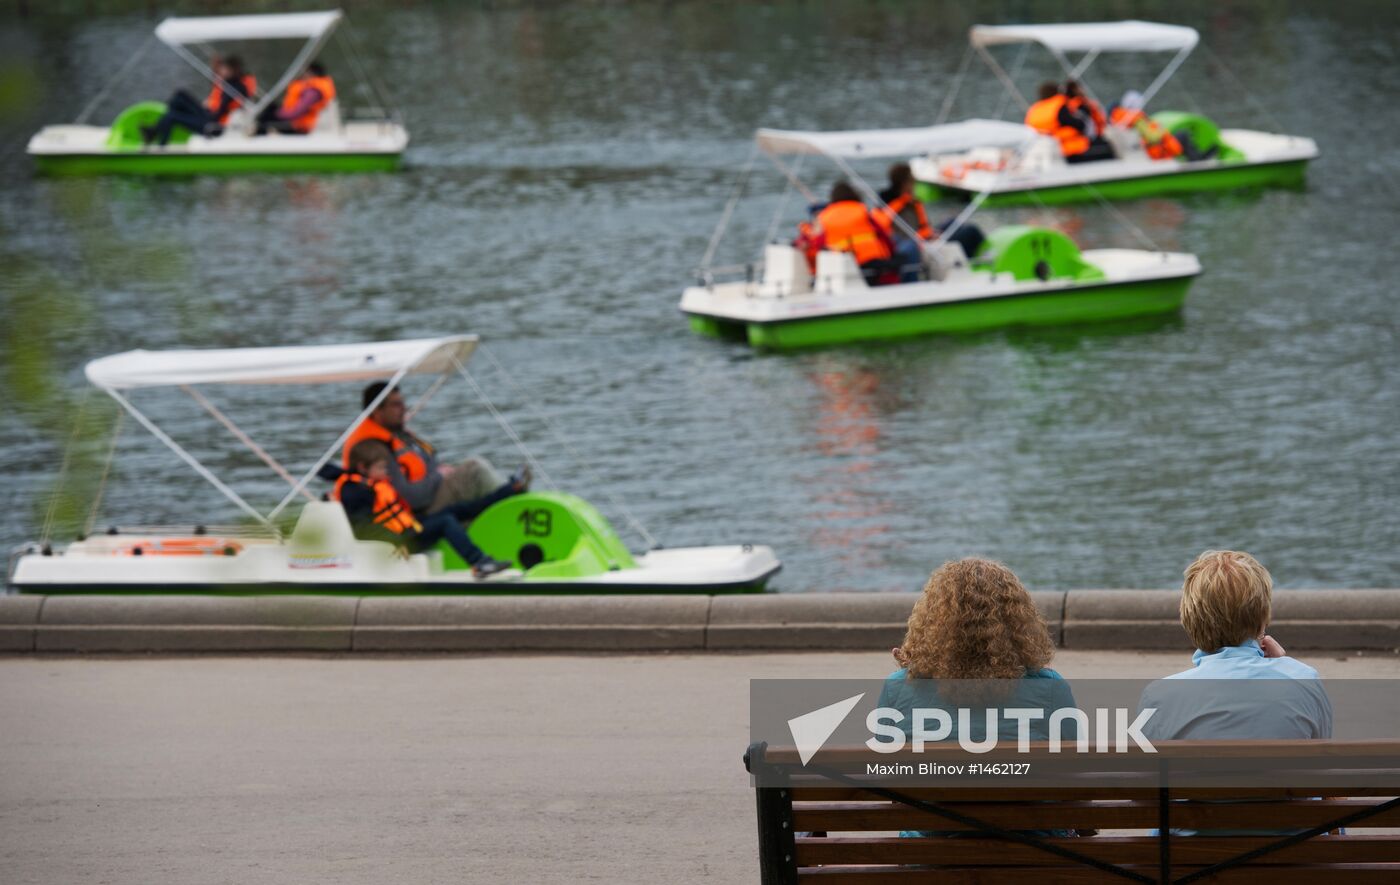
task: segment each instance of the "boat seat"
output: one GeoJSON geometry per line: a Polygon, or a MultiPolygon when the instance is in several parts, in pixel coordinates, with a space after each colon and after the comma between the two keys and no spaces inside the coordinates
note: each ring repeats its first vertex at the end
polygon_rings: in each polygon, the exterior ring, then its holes
{"type": "Polygon", "coordinates": [[[957,269],[966,269],[968,265],[968,258],[961,244],[955,241],[950,240],[938,244],[930,243],[925,247],[923,257],[924,268],[929,280],[944,281],[951,272],[957,269]]]}
{"type": "Polygon", "coordinates": [[[332,99],[322,110],[311,133],[312,134],[339,134],[343,128],[343,123],[339,107],[338,99],[332,99]]]}
{"type": "Polygon", "coordinates": [[[867,288],[867,283],[860,267],[851,253],[823,250],[817,256],[815,291],[825,294],[832,294],[867,288]]]}

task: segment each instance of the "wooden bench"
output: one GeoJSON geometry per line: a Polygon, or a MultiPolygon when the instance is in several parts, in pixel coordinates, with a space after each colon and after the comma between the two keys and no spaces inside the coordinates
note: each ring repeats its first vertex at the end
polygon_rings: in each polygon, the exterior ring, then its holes
{"type": "MultiPolygon", "coordinates": [[[[824,749],[809,766],[802,765],[794,748],[754,744],[745,755],[746,766],[756,777],[761,882],[768,884],[804,882],[846,885],[907,882],[974,883],[1202,882],[1299,883],[1400,883],[1400,830],[1375,832],[1400,826],[1400,741],[1241,741],[1233,742],[1158,742],[1159,756],[1136,755],[1136,768],[1114,753],[1079,763],[1103,768],[1074,777],[1081,784],[1009,786],[963,779],[932,787],[888,787],[817,764],[834,759],[891,761],[862,747],[824,749]],[[1256,765],[1271,758],[1314,759],[1327,778],[1324,792],[1313,782],[1281,774],[1273,786],[1174,786],[1169,766],[1189,767],[1184,760],[1248,758],[1256,765]],[[1255,835],[1181,835],[1182,830],[1242,830],[1266,831],[1255,835]],[[901,838],[903,830],[967,833],[956,837],[901,838]],[[1303,788],[1284,785],[1290,782],[1314,784],[1303,788]]],[[[977,759],[952,746],[932,746],[913,759],[930,762],[977,759]]],[[[1029,754],[995,755],[996,760],[1050,761],[1043,745],[1033,745],[1029,754]]]]}

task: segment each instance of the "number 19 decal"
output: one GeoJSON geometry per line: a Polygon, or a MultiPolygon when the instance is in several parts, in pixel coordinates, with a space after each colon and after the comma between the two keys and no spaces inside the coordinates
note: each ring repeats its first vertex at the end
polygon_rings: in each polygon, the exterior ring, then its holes
{"type": "Polygon", "coordinates": [[[528,537],[549,537],[552,532],[552,512],[548,509],[543,508],[539,509],[524,509],[516,520],[522,524],[523,534],[528,537]]]}

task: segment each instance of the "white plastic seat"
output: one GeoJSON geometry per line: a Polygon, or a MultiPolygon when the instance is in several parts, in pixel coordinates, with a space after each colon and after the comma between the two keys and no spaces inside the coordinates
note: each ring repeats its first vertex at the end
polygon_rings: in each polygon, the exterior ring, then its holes
{"type": "Polygon", "coordinates": [[[322,110],[319,115],[315,126],[312,130],[312,134],[337,134],[341,132],[343,124],[337,99],[332,99],[322,110]]]}

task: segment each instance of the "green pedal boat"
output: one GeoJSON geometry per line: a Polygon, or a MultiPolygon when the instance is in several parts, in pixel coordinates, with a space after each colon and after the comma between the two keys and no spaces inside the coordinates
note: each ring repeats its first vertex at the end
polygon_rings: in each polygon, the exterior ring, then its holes
{"type": "MultiPolygon", "coordinates": [[[[1018,145],[979,145],[963,151],[920,154],[909,161],[921,184],[920,197],[929,202],[940,196],[969,199],[983,194],[986,205],[1060,204],[1101,199],[1126,199],[1165,194],[1264,186],[1297,186],[1303,183],[1307,164],[1318,156],[1318,147],[1312,138],[1233,128],[1222,129],[1204,114],[1164,110],[1151,113],[1150,119],[1160,131],[1188,138],[1196,156],[1151,158],[1136,128],[1108,124],[1100,134],[1114,150],[1111,158],[1074,164],[1067,163],[1055,137],[1039,134],[1018,145]]],[[[1056,59],[1067,78],[1076,80],[1106,110],[1119,94],[1095,94],[1082,78],[1095,60],[1105,53],[1170,53],[1170,62],[1139,96],[1144,106],[1172,76],[1199,42],[1199,34],[1190,27],[1135,21],[1122,22],[973,26],[969,42],[1023,110],[1031,104],[989,50],[996,46],[1040,44],[1056,59]],[[1081,53],[1078,64],[1071,64],[1070,54],[1081,53]]]]}
{"type": "MultiPolygon", "coordinates": [[[[305,134],[257,133],[257,114],[281,97],[284,90],[329,42],[344,18],[339,10],[305,13],[167,18],[155,29],[155,38],[180,56],[216,88],[235,96],[230,85],[217,77],[203,53],[213,44],[254,41],[302,41],[302,46],[291,64],[266,92],[256,92],[230,115],[218,134],[193,133],[177,125],[167,146],[145,145],[142,130],[154,126],[167,111],[164,102],[141,101],[124,109],[107,127],[85,123],[119,78],[114,78],[72,124],[46,126],[30,139],[27,150],[40,173],[54,175],[130,174],[139,175],[171,175],[387,171],[397,168],[408,142],[407,132],[372,80],[364,83],[378,107],[357,108],[354,120],[342,113],[342,98],[360,93],[337,85],[338,96],[321,109],[311,130],[305,134]]],[[[355,49],[348,41],[343,44],[349,58],[355,49]]]]}
{"type": "MultiPolygon", "coordinates": [[[[1055,230],[1024,226],[1007,226],[991,231],[973,256],[950,237],[977,209],[974,202],[935,240],[924,242],[918,281],[871,286],[850,252],[820,251],[812,268],[806,255],[790,244],[767,244],[761,265],[741,268],[744,279],[721,280],[736,269],[701,267],[701,284],[685,290],[679,306],[697,333],[777,350],[942,333],[964,333],[996,328],[1104,321],[1179,311],[1200,267],[1195,255],[1134,249],[1080,250],[1070,238],[1055,230]]],[[[968,121],[916,129],[827,132],[758,131],[758,144],[799,184],[780,158],[786,154],[821,154],[833,160],[869,197],[879,200],[848,164],[849,159],[909,156],[910,150],[953,149],[972,143],[1014,143],[1025,138],[1025,126],[997,121],[968,121]]],[[[724,225],[711,241],[711,256],[724,225]]]]}
{"type": "MultiPolygon", "coordinates": [[[[750,544],[662,549],[626,509],[612,501],[651,549],[633,554],[598,510],[581,498],[561,491],[532,489],[494,502],[466,526],[470,538],[488,555],[514,567],[479,578],[445,541],[426,551],[407,554],[388,542],[356,538],[342,504],[327,499],[309,486],[336,473],[344,442],[394,388],[425,375],[431,378],[410,413],[416,412],[453,375],[465,378],[517,445],[520,440],[465,367],[479,342],[473,334],[438,338],[347,344],[174,351],[131,351],[95,360],[85,367],[89,381],[108,395],[243,514],[242,525],[95,525],[103,490],[95,490],[88,530],[65,545],[43,540],[27,545],[11,562],[8,586],[20,593],[371,594],[510,594],[727,593],[760,591],[781,566],[770,547],[750,544]],[[302,474],[293,474],[221,411],[205,391],[270,385],[317,386],[313,394],[302,399],[311,418],[342,400],[356,401],[359,387],[377,379],[388,384],[302,474]],[[279,503],[264,513],[218,476],[132,402],[137,392],[173,388],[183,391],[289,487],[279,503]]],[[[522,452],[543,479],[543,471],[522,445],[522,452]]],[[[229,452],[219,452],[220,463],[234,464],[229,452]]],[[[194,512],[213,513],[206,504],[194,512]]]]}

